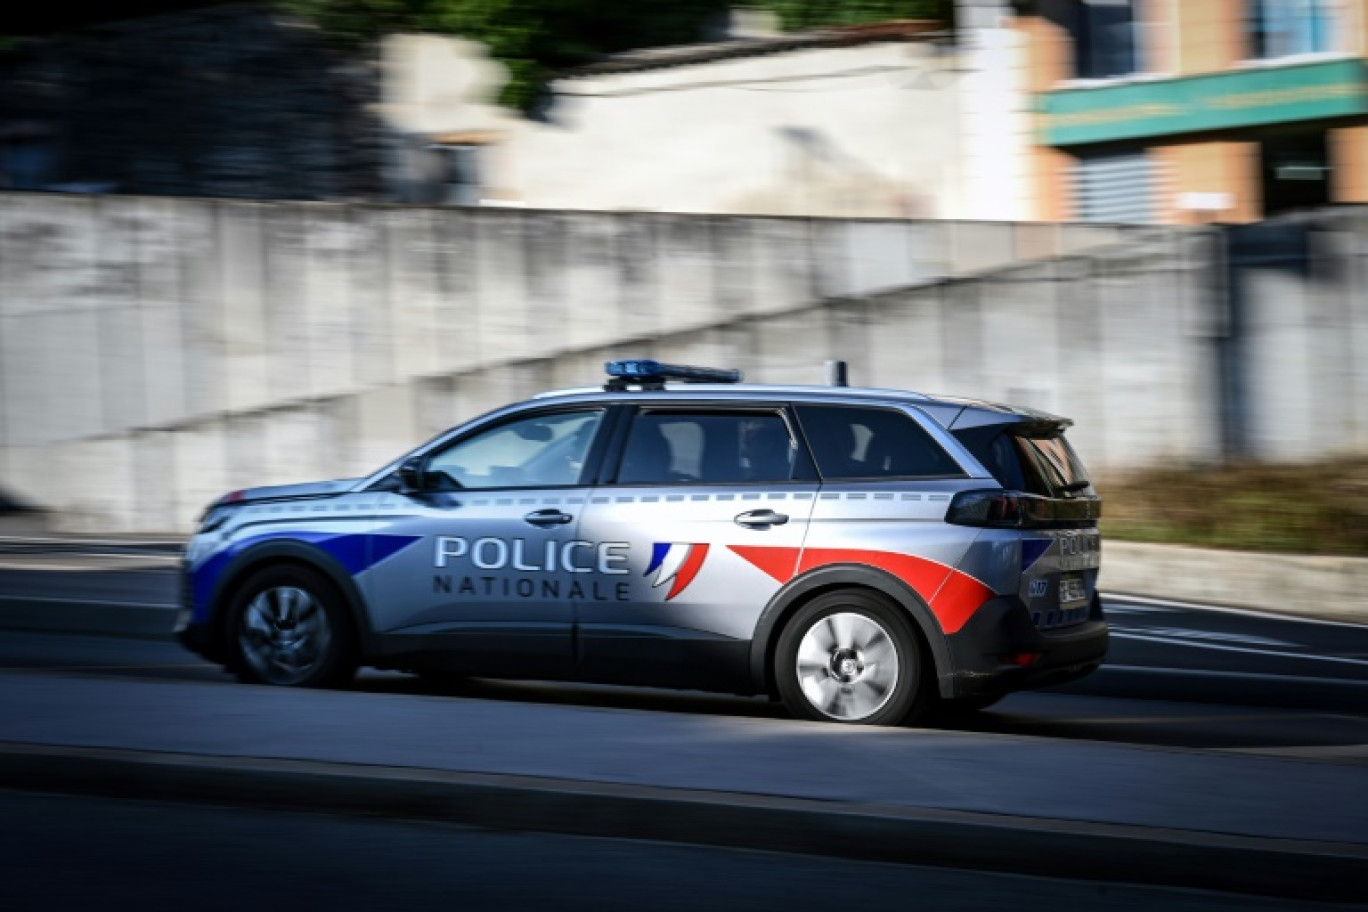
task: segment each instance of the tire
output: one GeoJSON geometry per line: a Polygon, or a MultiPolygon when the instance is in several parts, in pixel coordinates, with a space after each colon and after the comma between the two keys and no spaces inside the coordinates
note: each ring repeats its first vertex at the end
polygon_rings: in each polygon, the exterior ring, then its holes
{"type": "Polygon", "coordinates": [[[240,679],[248,683],[298,687],[328,687],[344,684],[356,671],[356,637],[342,599],[334,586],[320,572],[298,565],[269,566],[251,575],[233,596],[230,618],[230,646],[234,667],[240,679]]]}
{"type": "Polygon", "coordinates": [[[927,704],[929,690],[925,685],[925,663],[916,633],[897,607],[875,593],[848,588],[821,595],[799,609],[786,624],[776,645],[774,674],[779,694],[791,714],[798,718],[852,724],[899,725],[917,716],[927,704]]]}

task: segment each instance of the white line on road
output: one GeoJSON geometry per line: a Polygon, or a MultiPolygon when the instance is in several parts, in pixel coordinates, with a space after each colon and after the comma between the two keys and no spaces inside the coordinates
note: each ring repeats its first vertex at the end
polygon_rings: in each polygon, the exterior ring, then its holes
{"type": "Polygon", "coordinates": [[[1368,627],[1368,623],[1328,619],[1298,615],[1201,603],[1184,602],[1136,595],[1109,593],[1103,592],[1102,597],[1105,602],[1120,602],[1123,606],[1127,603],[1157,607],[1234,614],[1273,620],[1348,627],[1362,630],[1368,627]]]}
{"type": "Polygon", "coordinates": [[[1156,643],[1171,646],[1181,646],[1268,656],[1289,659],[1337,663],[1368,667],[1368,660],[1334,656],[1328,656],[1306,653],[1294,653],[1282,651],[1236,646],[1200,641],[1166,638],[1113,630],[1110,635],[1115,638],[1156,643]]]}
{"type": "Polygon", "coordinates": [[[1135,633],[1184,640],[1194,640],[1206,642],[1225,642],[1248,646],[1283,647],[1301,648],[1303,644],[1285,640],[1227,631],[1213,631],[1191,628],[1159,627],[1130,627],[1118,625],[1111,625],[1111,630],[1115,633],[1135,633]]]}
{"type": "Polygon", "coordinates": [[[118,602],[100,599],[88,599],[38,596],[0,596],[0,603],[35,603],[69,605],[86,605],[117,609],[127,608],[140,609],[175,610],[180,606],[175,604],[159,603],[118,602]]]}
{"type": "Polygon", "coordinates": [[[1207,669],[1191,669],[1150,666],[1133,666],[1107,663],[1098,669],[1098,673],[1110,671],[1131,674],[1183,677],[1195,677],[1229,681],[1251,679],[1273,682],[1314,686],[1318,685],[1368,687],[1368,682],[1349,678],[1332,678],[1252,672],[1242,672],[1207,669]]]}

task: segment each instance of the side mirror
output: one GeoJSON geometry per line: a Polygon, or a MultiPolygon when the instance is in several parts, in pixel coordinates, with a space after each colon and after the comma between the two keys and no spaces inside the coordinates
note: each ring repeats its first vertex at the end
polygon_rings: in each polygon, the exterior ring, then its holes
{"type": "Polygon", "coordinates": [[[419,456],[413,456],[404,460],[400,465],[396,473],[405,491],[422,491],[424,486],[423,458],[419,456]]]}

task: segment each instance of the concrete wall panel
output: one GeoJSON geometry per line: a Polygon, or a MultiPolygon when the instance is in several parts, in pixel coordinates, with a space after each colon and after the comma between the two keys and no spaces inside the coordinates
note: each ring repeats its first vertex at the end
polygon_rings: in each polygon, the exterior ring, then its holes
{"type": "Polygon", "coordinates": [[[944,374],[945,349],[942,343],[942,301],[946,290],[944,285],[934,284],[919,289],[881,295],[871,302],[871,325],[868,338],[869,352],[866,364],[852,365],[852,382],[876,382],[882,386],[928,392],[947,390],[944,374]]]}
{"type": "Polygon", "coordinates": [[[479,342],[471,365],[483,365],[532,356],[536,350],[530,331],[528,304],[526,235],[523,222],[527,216],[520,211],[480,211],[476,217],[478,228],[476,248],[479,267],[479,342]]]}
{"type": "Polygon", "coordinates": [[[275,204],[263,209],[262,236],[265,248],[264,324],[267,377],[267,394],[271,402],[303,399],[313,394],[314,360],[312,314],[307,295],[310,253],[308,237],[310,208],[275,204]]]}
{"type": "Polygon", "coordinates": [[[356,352],[353,343],[356,313],[353,272],[363,238],[348,209],[334,206],[313,206],[303,211],[304,271],[301,290],[301,305],[309,327],[306,350],[309,373],[308,396],[329,395],[354,389],[359,385],[356,376],[356,352]]]}
{"type": "Polygon", "coordinates": [[[388,222],[389,302],[392,355],[397,380],[404,381],[412,377],[440,372],[438,322],[441,294],[441,252],[437,245],[433,213],[426,208],[392,209],[388,222]]]}
{"type": "MultiPolygon", "coordinates": [[[[188,351],[184,333],[182,297],[182,235],[202,235],[205,227],[201,222],[203,210],[183,201],[152,198],[138,199],[139,223],[135,248],[135,278],[140,324],[139,363],[133,367],[141,371],[143,423],[153,426],[165,425],[189,417],[185,382],[185,360],[188,351]]],[[[187,243],[202,243],[202,238],[192,238],[187,243]]]]}
{"type": "Polygon", "coordinates": [[[267,223],[271,206],[253,203],[225,202],[218,204],[214,244],[215,268],[204,272],[194,297],[188,302],[190,311],[186,335],[195,354],[192,364],[195,392],[192,399],[200,413],[261,407],[271,402],[267,306],[274,297],[267,290],[271,279],[266,269],[267,223]]]}
{"type": "Polygon", "coordinates": [[[668,333],[704,326],[719,320],[722,316],[716,301],[716,282],[713,219],[682,216],[658,215],[653,217],[657,245],[656,250],[659,265],[654,328],[643,324],[639,330],[629,324],[628,333],[668,333]]]}

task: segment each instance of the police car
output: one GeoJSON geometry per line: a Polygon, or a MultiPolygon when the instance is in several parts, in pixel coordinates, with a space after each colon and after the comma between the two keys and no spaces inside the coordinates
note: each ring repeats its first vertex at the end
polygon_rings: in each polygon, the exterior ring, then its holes
{"type": "Polygon", "coordinates": [[[741,384],[739,372],[635,360],[610,362],[603,388],[545,393],[458,426],[366,478],[235,491],[210,505],[187,549],[181,642],[250,682],[291,686],[336,686],[363,666],[435,674],[570,680],[772,695],[800,718],[864,724],[905,724],[930,709],[981,708],[1012,691],[1080,678],[1103,662],[1109,636],[1097,592],[1100,502],[1064,433],[1069,420],[1024,408],[895,390],[741,384]]]}

